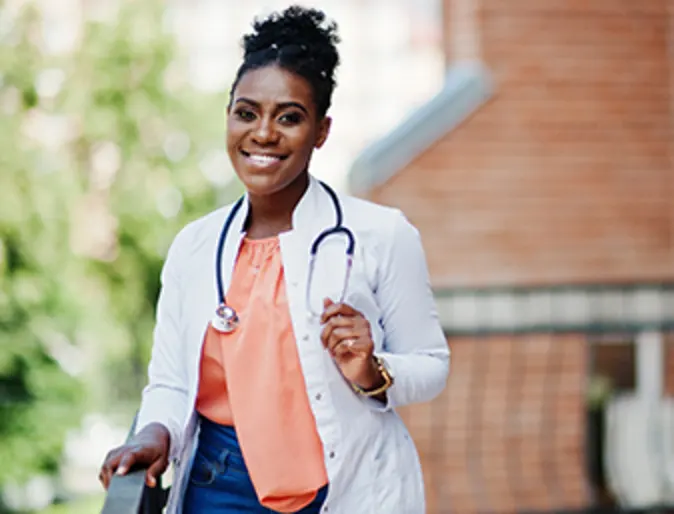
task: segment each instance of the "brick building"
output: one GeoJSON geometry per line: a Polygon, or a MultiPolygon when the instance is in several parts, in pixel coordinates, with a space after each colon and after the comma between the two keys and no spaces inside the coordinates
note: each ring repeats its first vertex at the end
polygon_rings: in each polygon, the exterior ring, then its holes
{"type": "Polygon", "coordinates": [[[650,375],[662,377],[664,394],[674,395],[674,108],[674,3],[670,0],[444,0],[447,70],[445,88],[401,125],[365,151],[353,165],[349,184],[355,194],[401,208],[421,232],[442,318],[452,347],[452,370],[448,390],[435,402],[406,409],[404,414],[419,446],[427,479],[430,512],[520,512],[583,508],[601,501],[588,462],[588,392],[591,377],[602,371],[624,392],[635,392],[650,375]],[[649,354],[639,339],[655,337],[657,351],[649,354]],[[655,356],[650,369],[643,364],[648,355],[655,356]]]}

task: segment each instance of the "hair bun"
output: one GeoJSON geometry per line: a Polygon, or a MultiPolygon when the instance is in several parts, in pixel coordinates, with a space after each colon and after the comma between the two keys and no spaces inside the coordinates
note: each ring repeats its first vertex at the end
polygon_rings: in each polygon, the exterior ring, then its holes
{"type": "Polygon", "coordinates": [[[336,45],[340,41],[337,31],[337,26],[335,22],[328,22],[324,13],[316,9],[299,7],[295,5],[288,8],[280,13],[274,13],[263,19],[256,19],[253,25],[254,32],[243,37],[244,59],[256,53],[268,52],[289,53],[298,57],[319,62],[323,72],[331,77],[339,61],[336,45]]]}
{"type": "Polygon", "coordinates": [[[339,62],[337,24],[331,21],[327,21],[324,13],[316,9],[295,6],[290,7],[279,13],[274,13],[263,19],[256,19],[253,23],[253,32],[243,37],[244,58],[231,88],[230,101],[241,78],[249,71],[273,65],[298,75],[308,81],[312,88],[318,116],[324,116],[331,105],[331,99],[336,83],[334,75],[339,62]]]}

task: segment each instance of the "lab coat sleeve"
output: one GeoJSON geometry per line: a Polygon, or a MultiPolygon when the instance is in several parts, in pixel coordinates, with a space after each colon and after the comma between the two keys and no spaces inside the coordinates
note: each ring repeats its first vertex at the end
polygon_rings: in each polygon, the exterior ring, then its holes
{"type": "Polygon", "coordinates": [[[183,231],[175,239],[169,250],[161,275],[161,289],[157,305],[151,358],[148,369],[148,385],[143,389],[142,399],[137,421],[137,432],[149,424],[155,422],[165,425],[170,434],[170,460],[175,460],[179,450],[184,421],[186,417],[188,398],[187,372],[183,355],[181,312],[181,289],[179,277],[180,254],[184,247],[185,232],[183,231]]]}
{"type": "Polygon", "coordinates": [[[430,401],[444,389],[448,377],[450,351],[439,319],[431,286],[426,260],[419,233],[398,210],[381,264],[376,297],[382,314],[381,322],[384,333],[383,352],[378,353],[394,377],[394,385],[387,391],[387,405],[379,404],[381,411],[414,403],[430,401]]]}

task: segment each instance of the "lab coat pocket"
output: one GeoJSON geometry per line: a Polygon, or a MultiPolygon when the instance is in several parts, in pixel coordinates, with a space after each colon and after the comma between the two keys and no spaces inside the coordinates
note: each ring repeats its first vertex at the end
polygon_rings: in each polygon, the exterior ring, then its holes
{"type": "Polygon", "coordinates": [[[376,504],[382,509],[378,512],[392,514],[423,514],[425,510],[425,504],[423,482],[420,465],[415,446],[405,426],[399,418],[389,418],[387,422],[389,432],[386,442],[375,459],[375,471],[374,494],[376,498],[376,504]]]}

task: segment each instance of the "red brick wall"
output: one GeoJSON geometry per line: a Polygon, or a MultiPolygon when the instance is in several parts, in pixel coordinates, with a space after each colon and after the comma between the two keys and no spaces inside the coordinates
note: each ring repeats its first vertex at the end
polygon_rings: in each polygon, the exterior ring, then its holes
{"type": "MultiPolygon", "coordinates": [[[[435,286],[618,281],[674,278],[674,67],[666,44],[674,39],[674,6],[667,17],[667,0],[445,0],[447,28],[463,31],[458,39],[447,33],[448,54],[454,57],[480,55],[495,77],[496,96],[474,116],[369,195],[372,200],[402,208],[422,234],[435,286]],[[451,8],[467,20],[465,25],[453,23],[451,8]]],[[[587,357],[585,337],[579,335],[451,340],[452,368],[448,389],[435,403],[404,408],[404,416],[419,446],[426,475],[430,513],[504,512],[583,505],[590,501],[584,470],[584,418],[587,357]]],[[[667,361],[674,370],[674,351],[670,343],[667,361]]],[[[673,392],[674,373],[669,373],[667,387],[673,392]]]]}
{"type": "MultiPolygon", "coordinates": [[[[670,145],[669,149],[670,159],[670,167],[674,169],[674,1],[668,2],[669,12],[668,46],[668,48],[670,87],[670,126],[669,137],[670,145]]],[[[674,198],[674,180],[671,180],[669,190],[674,198]]],[[[672,202],[670,213],[674,219],[674,202],[672,202]]]]}
{"type": "Polygon", "coordinates": [[[391,180],[370,193],[373,200],[401,207],[422,232],[434,281],[438,285],[622,280],[674,277],[673,214],[674,173],[672,169],[670,71],[672,65],[667,52],[668,19],[665,0],[634,2],[630,0],[573,1],[563,0],[483,0],[477,15],[481,54],[496,80],[496,98],[391,180]]]}
{"type": "Polygon", "coordinates": [[[581,506],[587,503],[587,489],[584,477],[584,407],[579,400],[584,394],[587,353],[584,336],[538,336],[451,340],[454,364],[447,388],[441,397],[431,404],[416,405],[403,409],[403,416],[418,445],[426,478],[429,513],[507,512],[581,506]]]}

